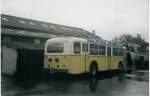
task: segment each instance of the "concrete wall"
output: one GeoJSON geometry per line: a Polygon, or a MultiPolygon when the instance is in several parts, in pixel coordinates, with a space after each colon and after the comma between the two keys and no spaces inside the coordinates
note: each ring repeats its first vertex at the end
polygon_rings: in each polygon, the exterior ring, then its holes
{"type": "Polygon", "coordinates": [[[2,67],[1,65],[2,69],[1,67],[2,71],[2,74],[13,76],[15,74],[17,65],[17,50],[12,48],[8,48],[7,46],[2,46],[2,67]]]}
{"type": "Polygon", "coordinates": [[[40,75],[42,71],[43,66],[44,54],[44,50],[30,49],[19,49],[9,48],[5,45],[3,45],[2,48],[2,74],[10,76],[25,77],[34,77],[40,75]]]}

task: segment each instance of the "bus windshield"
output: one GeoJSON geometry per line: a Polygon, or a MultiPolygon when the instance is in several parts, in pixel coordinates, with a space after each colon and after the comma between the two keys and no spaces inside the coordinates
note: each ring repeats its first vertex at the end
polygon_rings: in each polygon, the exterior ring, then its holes
{"type": "Polygon", "coordinates": [[[63,53],[64,49],[64,44],[60,43],[51,43],[53,44],[48,44],[47,49],[47,53],[63,53]]]}

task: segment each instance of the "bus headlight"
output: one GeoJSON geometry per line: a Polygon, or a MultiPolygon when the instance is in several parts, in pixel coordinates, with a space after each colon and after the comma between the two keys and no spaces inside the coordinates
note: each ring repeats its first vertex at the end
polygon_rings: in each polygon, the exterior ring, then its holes
{"type": "Polygon", "coordinates": [[[48,61],[51,62],[52,62],[52,58],[49,58],[48,61]]]}

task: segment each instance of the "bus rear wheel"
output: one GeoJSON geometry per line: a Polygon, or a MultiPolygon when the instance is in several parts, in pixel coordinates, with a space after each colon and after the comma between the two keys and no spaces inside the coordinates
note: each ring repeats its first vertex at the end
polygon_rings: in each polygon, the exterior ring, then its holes
{"type": "Polygon", "coordinates": [[[90,67],[90,70],[89,71],[91,76],[96,76],[98,72],[98,68],[96,64],[92,64],[90,67]]]}

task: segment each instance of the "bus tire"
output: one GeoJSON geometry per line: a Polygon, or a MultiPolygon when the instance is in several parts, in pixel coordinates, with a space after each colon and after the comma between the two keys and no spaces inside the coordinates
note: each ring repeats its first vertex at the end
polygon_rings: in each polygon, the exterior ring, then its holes
{"type": "Polygon", "coordinates": [[[122,74],[124,71],[123,65],[122,62],[119,62],[118,67],[118,72],[122,74]]]}
{"type": "Polygon", "coordinates": [[[91,76],[96,76],[98,72],[98,69],[97,64],[93,63],[95,64],[91,64],[89,72],[91,76]]]}

